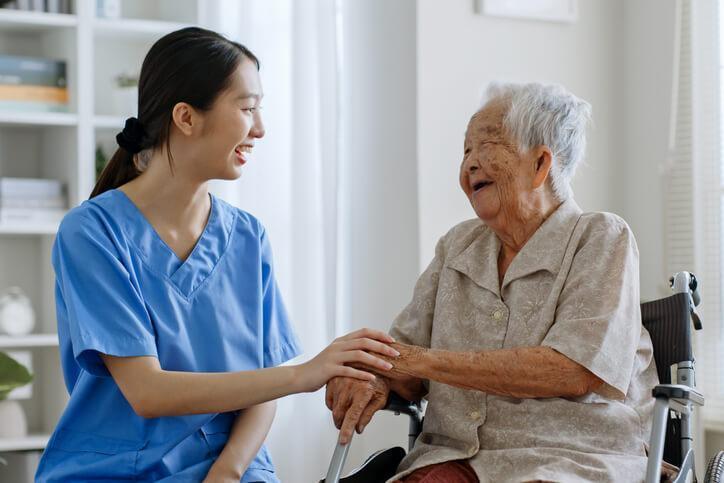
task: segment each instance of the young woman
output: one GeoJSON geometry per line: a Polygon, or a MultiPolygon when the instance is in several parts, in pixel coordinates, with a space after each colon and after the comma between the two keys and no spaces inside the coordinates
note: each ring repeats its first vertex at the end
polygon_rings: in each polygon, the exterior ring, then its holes
{"type": "Polygon", "coordinates": [[[61,224],[51,257],[56,273],[56,301],[62,366],[70,400],[39,464],[36,481],[84,481],[104,479],[154,481],[196,481],[277,482],[273,466],[263,443],[274,417],[275,399],[294,393],[317,390],[334,376],[345,375],[372,381],[373,375],[347,366],[351,363],[366,363],[385,370],[392,366],[373,354],[396,356],[385,333],[364,329],[338,339],[313,359],[297,366],[275,367],[297,355],[301,349],[290,326],[274,276],[270,244],[263,226],[252,216],[227,204],[208,193],[209,179],[237,179],[255,142],[265,134],[258,106],[263,96],[256,57],[246,48],[211,31],[191,27],[167,35],[154,44],[143,62],[139,86],[139,117],[129,119],[117,139],[120,146],[99,179],[90,199],[69,213],[61,224]]]}

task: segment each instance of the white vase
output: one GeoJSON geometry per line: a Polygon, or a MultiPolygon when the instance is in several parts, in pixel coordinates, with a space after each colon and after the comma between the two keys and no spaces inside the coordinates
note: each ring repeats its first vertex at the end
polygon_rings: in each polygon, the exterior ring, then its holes
{"type": "Polygon", "coordinates": [[[22,407],[18,401],[12,400],[2,400],[0,403],[0,438],[17,438],[27,436],[27,421],[22,407]]]}

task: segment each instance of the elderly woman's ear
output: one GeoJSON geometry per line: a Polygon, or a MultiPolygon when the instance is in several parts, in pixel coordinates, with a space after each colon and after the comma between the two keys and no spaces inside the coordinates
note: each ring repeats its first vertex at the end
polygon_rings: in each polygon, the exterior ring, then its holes
{"type": "Polygon", "coordinates": [[[533,189],[537,189],[544,185],[550,172],[552,164],[552,154],[550,148],[544,145],[541,145],[533,149],[533,159],[535,159],[535,166],[534,164],[535,173],[533,177],[533,189]]]}

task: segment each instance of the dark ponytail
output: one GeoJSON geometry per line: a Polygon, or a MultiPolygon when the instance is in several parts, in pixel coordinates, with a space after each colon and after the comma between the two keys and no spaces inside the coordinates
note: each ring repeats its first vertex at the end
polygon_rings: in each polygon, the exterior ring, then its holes
{"type": "Polygon", "coordinates": [[[140,175],[148,160],[138,154],[146,150],[165,145],[170,165],[174,167],[169,144],[173,107],[180,102],[185,102],[199,110],[209,110],[218,96],[229,86],[231,76],[244,58],[252,60],[259,69],[259,60],[243,45],[229,40],[215,32],[195,27],[188,27],[164,36],[153,45],[144,59],[139,80],[139,95],[138,118],[129,118],[122,132],[116,137],[119,147],[103,170],[90,196],[92,198],[106,191],[119,187],[140,175]]]}

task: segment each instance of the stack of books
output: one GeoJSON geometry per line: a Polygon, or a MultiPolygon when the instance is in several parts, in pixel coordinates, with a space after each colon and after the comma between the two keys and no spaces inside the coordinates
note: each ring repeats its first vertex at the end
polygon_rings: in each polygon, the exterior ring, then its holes
{"type": "Polygon", "coordinates": [[[0,55],[0,109],[6,110],[67,112],[69,98],[66,74],[66,61],[41,58],[0,55]]]}
{"type": "Polygon", "coordinates": [[[63,13],[68,14],[72,13],[71,6],[71,0],[0,0],[0,8],[45,12],[52,13],[63,13]]]}
{"type": "Polygon", "coordinates": [[[0,177],[0,223],[56,223],[60,221],[66,212],[68,203],[63,183],[57,180],[45,179],[21,178],[0,177]]]}

